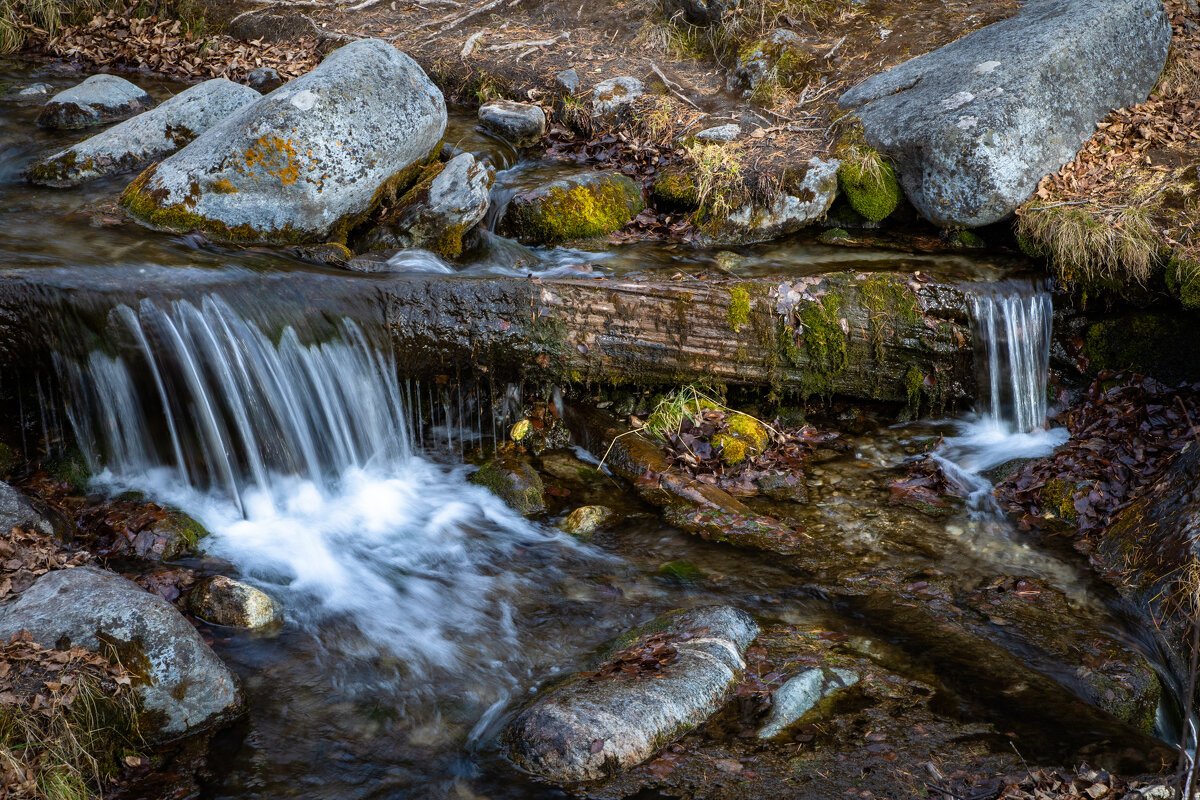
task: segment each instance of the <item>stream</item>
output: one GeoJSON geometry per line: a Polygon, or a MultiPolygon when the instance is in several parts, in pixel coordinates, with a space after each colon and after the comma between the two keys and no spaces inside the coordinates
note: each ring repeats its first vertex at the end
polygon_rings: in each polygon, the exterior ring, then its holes
{"type": "MultiPolygon", "coordinates": [[[[193,237],[159,234],[117,221],[108,205],[129,176],[100,180],[79,190],[34,189],[19,177],[28,161],[77,137],[35,128],[36,106],[0,100],[0,301],[39,320],[7,336],[13,352],[41,352],[37,367],[2,378],[9,395],[40,399],[19,409],[26,454],[52,456],[78,446],[93,469],[92,490],[112,494],[135,491],[188,512],[212,532],[189,568],[246,579],[281,600],[285,623],[264,633],[215,628],[213,646],[243,681],[250,712],[213,739],[205,798],[550,798],[568,795],[523,777],[503,759],[496,740],[503,723],[547,682],[580,669],[614,637],[668,609],[710,603],[732,604],[758,617],[868,641],[882,638],[878,626],[813,588],[776,556],[709,543],[679,531],[613,480],[569,483],[571,506],[599,502],[621,510],[627,521],[582,542],[554,526],[570,507],[559,500],[545,516],[527,520],[469,480],[474,456],[488,453],[519,415],[519,407],[487,402],[490,396],[518,398],[524,388],[467,378],[441,386],[396,372],[381,295],[407,272],[534,276],[733,271],[740,275],[813,275],[832,270],[918,270],[971,285],[982,393],[977,409],[950,419],[901,423],[871,415],[844,435],[845,450],[819,452],[807,480],[811,501],[790,513],[816,535],[838,535],[872,567],[916,572],[933,566],[964,584],[1003,575],[1032,575],[1062,591],[1072,605],[1104,620],[1108,634],[1145,650],[1143,639],[1075,554],[1036,545],[998,511],[985,471],[1015,459],[1045,456],[1067,436],[1047,425],[1047,381],[1052,315],[1049,291],[1014,275],[1021,263],[982,255],[915,255],[787,242],[721,249],[631,243],[604,250],[526,247],[491,234],[454,264],[422,252],[400,253],[385,271],[357,274],[263,250],[223,248],[193,237]],[[936,457],[967,500],[939,518],[888,505],[888,484],[932,437],[946,438],[936,457]],[[670,561],[695,565],[700,579],[676,580],[659,569],[670,561]]],[[[1089,731],[1041,731],[1019,711],[972,699],[972,687],[951,667],[882,657],[892,670],[920,676],[959,700],[956,716],[1027,734],[1026,758],[1069,761],[1089,743],[1089,731]]],[[[501,168],[493,198],[567,168],[526,161],[458,116],[449,129],[456,146],[485,155],[501,168]]],[[[68,87],[81,77],[65,69],[0,62],[0,80],[68,87]]],[[[578,448],[560,456],[595,466],[596,458],[578,448]]],[[[149,83],[159,98],[178,86],[149,83]]]]}

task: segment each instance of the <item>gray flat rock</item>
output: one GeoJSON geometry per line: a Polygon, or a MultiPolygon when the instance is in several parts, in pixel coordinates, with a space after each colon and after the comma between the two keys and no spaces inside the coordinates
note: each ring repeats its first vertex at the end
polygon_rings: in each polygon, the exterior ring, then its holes
{"type": "Polygon", "coordinates": [[[805,175],[799,185],[780,192],[769,205],[751,204],[735,210],[722,224],[718,239],[730,242],[752,242],[767,241],[793,233],[825,215],[838,193],[837,174],[840,161],[813,158],[805,175]]]}
{"type": "Polygon", "coordinates": [[[155,102],[145,91],[129,81],[114,75],[98,74],[88,78],[81,83],[54,95],[43,108],[36,121],[41,128],[76,129],[111,123],[127,119],[152,108],[155,102]]]}
{"type": "Polygon", "coordinates": [[[892,158],[905,193],[920,213],[937,225],[977,227],[1005,219],[1034,192],[1040,179],[1070,161],[1111,110],[1145,101],[1164,65],[1171,33],[1161,0],[1030,0],[1018,14],[862,82],[839,98],[843,108],[858,109],[867,143],[892,158]]]}
{"type": "Polygon", "coordinates": [[[74,186],[110,174],[135,168],[143,163],[169,155],[190,142],[206,130],[241,108],[262,97],[256,90],[222,78],[217,78],[198,84],[165,101],[159,106],[101,132],[71,147],[34,164],[28,172],[31,182],[54,187],[74,186]]]}
{"type": "Polygon", "coordinates": [[[547,123],[545,114],[539,106],[505,100],[495,100],[484,104],[479,108],[478,117],[483,127],[518,147],[528,147],[537,143],[546,133],[547,123]]]}

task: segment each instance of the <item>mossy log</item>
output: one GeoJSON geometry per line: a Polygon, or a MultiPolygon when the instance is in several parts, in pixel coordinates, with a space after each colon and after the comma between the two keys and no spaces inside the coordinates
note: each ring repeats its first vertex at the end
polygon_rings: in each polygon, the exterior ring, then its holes
{"type": "Polygon", "coordinates": [[[908,274],[843,272],[795,280],[668,280],[649,278],[557,279],[418,277],[390,283],[383,295],[402,374],[417,375],[468,369],[484,370],[501,380],[515,377],[560,382],[652,385],[702,382],[757,386],[807,396],[840,395],[940,408],[971,396],[974,389],[970,327],[963,293],[953,285],[918,281],[908,274]]]}

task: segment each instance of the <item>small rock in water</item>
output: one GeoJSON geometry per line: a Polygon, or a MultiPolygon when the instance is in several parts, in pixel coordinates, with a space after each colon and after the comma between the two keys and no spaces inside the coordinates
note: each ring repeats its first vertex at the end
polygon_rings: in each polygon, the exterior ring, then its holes
{"type": "Polygon", "coordinates": [[[645,205],[640,186],[625,175],[615,172],[589,172],[554,181],[511,198],[500,224],[501,232],[526,244],[541,244],[607,235],[617,230],[643,210],[645,205]]]}
{"type": "Polygon", "coordinates": [[[695,134],[695,138],[702,141],[727,143],[736,139],[741,133],[741,129],[739,125],[731,123],[705,129],[695,134]]]}
{"type": "Polygon", "coordinates": [[[81,83],[53,96],[45,106],[35,122],[42,128],[76,129],[125,120],[152,108],[155,103],[146,92],[129,81],[113,75],[99,74],[90,77],[81,83]]]}
{"type": "Polygon", "coordinates": [[[659,577],[678,584],[687,585],[693,584],[703,579],[707,575],[704,571],[687,561],[671,561],[661,565],[656,572],[659,577]]]}
{"type": "Polygon", "coordinates": [[[34,183],[56,187],[74,186],[109,174],[131,169],[151,160],[161,158],[180,149],[206,130],[236,111],[262,97],[255,90],[222,78],[216,78],[191,87],[151,110],[138,115],[36,163],[29,170],[28,177],[34,183]]]}
{"type": "Polygon", "coordinates": [[[571,68],[560,72],[556,75],[555,80],[556,85],[560,90],[566,94],[572,95],[578,91],[581,82],[578,73],[574,68],[571,68]]]}
{"type": "Polygon", "coordinates": [[[536,105],[503,100],[495,100],[484,104],[479,108],[478,117],[483,127],[518,147],[528,147],[537,143],[546,134],[547,124],[545,113],[536,105]]]}
{"type": "Polygon", "coordinates": [[[738,682],[745,668],[744,653],[758,633],[758,626],[746,613],[725,605],[667,613],[613,645],[619,649],[593,672],[581,674],[540,697],[514,719],[502,735],[511,759],[521,768],[548,780],[567,782],[598,779],[636,765],[717,712],[738,682]]]}
{"type": "Polygon", "coordinates": [[[780,735],[788,728],[799,722],[825,700],[858,682],[858,674],[849,670],[837,668],[814,668],[805,670],[787,681],[773,693],[770,715],[757,735],[761,739],[770,739],[780,735]]]}
{"type": "Polygon", "coordinates": [[[214,576],[200,583],[192,590],[188,600],[189,610],[198,617],[208,622],[226,626],[254,629],[263,628],[281,619],[281,612],[277,604],[265,593],[247,584],[222,576],[214,576]]]}
{"type": "Polygon", "coordinates": [[[0,84],[0,100],[15,102],[21,104],[30,104],[43,101],[49,95],[53,93],[54,88],[51,84],[41,83],[37,83],[22,87],[11,86],[4,88],[0,84]]]}
{"type": "Polygon", "coordinates": [[[174,606],[117,574],[88,566],[46,573],[0,612],[0,638],[6,640],[19,630],[27,630],[44,647],[78,646],[101,652],[106,645],[113,648],[124,664],[143,676],[134,686],[143,701],[142,732],[150,743],[173,740],[229,719],[239,711],[243,699],[235,677],[174,606]]]}
{"type": "Polygon", "coordinates": [[[595,115],[601,117],[612,115],[622,111],[636,99],[644,94],[644,84],[638,79],[626,76],[604,80],[593,88],[592,109],[595,115]]]}
{"type": "Polygon", "coordinates": [[[267,67],[261,67],[252,71],[247,75],[246,84],[257,91],[265,94],[277,88],[282,85],[284,81],[275,68],[267,67]]]}
{"type": "Polygon", "coordinates": [[[515,510],[522,514],[529,515],[539,513],[545,509],[544,485],[536,470],[528,463],[512,457],[500,456],[487,463],[471,476],[471,482],[488,489],[515,510]]]}
{"type": "Polygon", "coordinates": [[[128,546],[134,556],[167,562],[174,561],[195,551],[201,539],[208,535],[208,531],[194,519],[180,511],[170,511],[164,518],[156,521],[139,532],[128,546]]]}
{"type": "Polygon", "coordinates": [[[611,517],[613,512],[606,506],[592,505],[576,508],[560,523],[560,527],[563,531],[572,535],[585,538],[591,535],[607,520],[611,517]]]}

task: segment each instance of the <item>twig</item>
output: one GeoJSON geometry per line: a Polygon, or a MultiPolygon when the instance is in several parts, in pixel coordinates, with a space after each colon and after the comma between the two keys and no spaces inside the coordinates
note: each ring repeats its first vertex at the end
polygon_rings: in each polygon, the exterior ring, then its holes
{"type": "Polygon", "coordinates": [[[472,53],[475,48],[476,43],[489,31],[485,28],[471,35],[465,42],[459,57],[466,59],[472,53]]]}
{"type": "Polygon", "coordinates": [[[1064,206],[1085,205],[1093,201],[1088,200],[1079,200],[1075,201],[1065,201],[1043,206],[1032,206],[1026,209],[1031,211],[1036,210],[1045,210],[1064,206]]]}
{"type": "Polygon", "coordinates": [[[652,62],[651,65],[652,71],[661,79],[668,90],[696,110],[702,110],[694,102],[675,87],[680,86],[671,81],[662,71],[657,65],[652,62]]]}
{"type": "Polygon", "coordinates": [[[415,32],[430,27],[440,26],[433,36],[426,39],[424,43],[431,41],[441,34],[451,30],[466,21],[474,17],[487,12],[503,4],[506,0],[491,0],[460,14],[447,16],[441,19],[421,24],[412,30],[415,32]]]}
{"type": "Polygon", "coordinates": [[[489,46],[485,49],[489,51],[504,51],[525,48],[534,48],[552,45],[569,38],[570,32],[564,31],[557,36],[550,39],[540,40],[523,41],[489,46]]]}
{"type": "Polygon", "coordinates": [[[823,59],[828,60],[841,46],[845,42],[848,37],[844,35],[828,52],[824,54],[823,59]]]}

